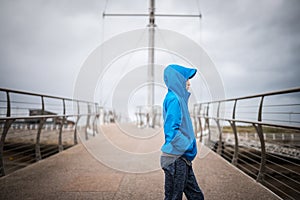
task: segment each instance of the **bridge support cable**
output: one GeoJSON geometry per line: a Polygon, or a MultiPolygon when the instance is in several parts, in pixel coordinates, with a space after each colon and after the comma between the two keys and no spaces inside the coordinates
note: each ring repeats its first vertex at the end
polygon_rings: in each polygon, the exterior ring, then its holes
{"type": "MultiPolygon", "coordinates": [[[[155,128],[155,116],[158,114],[154,112],[155,110],[155,72],[154,68],[155,58],[155,36],[157,27],[155,23],[155,17],[168,17],[175,18],[173,17],[182,18],[197,18],[201,19],[202,15],[201,15],[199,6],[199,2],[196,2],[197,4],[199,14],[173,14],[155,13],[155,0],[149,0],[149,10],[148,14],[142,13],[106,13],[106,10],[108,2],[107,0],[105,3],[103,14],[102,13],[103,18],[108,17],[149,17],[149,22],[147,26],[148,28],[148,70],[147,74],[148,88],[146,106],[145,104],[146,111],[145,115],[148,116],[146,123],[147,127],[155,128]]],[[[140,116],[137,113],[137,121],[141,120],[140,116]]],[[[141,124],[138,121],[137,124],[141,124]]]]}

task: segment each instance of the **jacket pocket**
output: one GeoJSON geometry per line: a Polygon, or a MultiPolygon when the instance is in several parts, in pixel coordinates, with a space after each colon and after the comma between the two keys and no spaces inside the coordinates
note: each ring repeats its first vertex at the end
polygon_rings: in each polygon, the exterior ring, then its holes
{"type": "Polygon", "coordinates": [[[175,162],[177,158],[178,157],[165,156],[161,156],[160,161],[161,167],[165,172],[166,173],[170,173],[168,174],[174,175],[175,173],[175,162]]]}

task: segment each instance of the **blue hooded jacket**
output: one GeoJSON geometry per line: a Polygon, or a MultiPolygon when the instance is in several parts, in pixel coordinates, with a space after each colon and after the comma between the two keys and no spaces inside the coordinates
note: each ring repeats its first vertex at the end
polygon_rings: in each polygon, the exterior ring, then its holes
{"type": "Polygon", "coordinates": [[[197,70],[183,67],[183,66],[173,64],[167,66],[164,71],[164,81],[168,89],[168,92],[165,97],[163,104],[164,131],[165,137],[165,142],[161,149],[163,153],[169,154],[177,156],[182,156],[191,161],[194,159],[197,153],[197,149],[195,137],[191,120],[188,108],[188,101],[190,94],[186,89],[186,81],[191,78],[196,74],[197,70]]]}

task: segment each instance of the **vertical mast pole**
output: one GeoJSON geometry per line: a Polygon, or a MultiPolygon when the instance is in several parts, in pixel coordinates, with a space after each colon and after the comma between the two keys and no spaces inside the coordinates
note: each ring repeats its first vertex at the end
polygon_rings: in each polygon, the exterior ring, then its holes
{"type": "Polygon", "coordinates": [[[150,117],[153,113],[154,99],[154,55],[155,29],[155,0],[150,0],[149,15],[149,23],[148,27],[149,29],[149,42],[148,61],[148,84],[149,82],[148,89],[148,105],[150,108],[150,117]]]}

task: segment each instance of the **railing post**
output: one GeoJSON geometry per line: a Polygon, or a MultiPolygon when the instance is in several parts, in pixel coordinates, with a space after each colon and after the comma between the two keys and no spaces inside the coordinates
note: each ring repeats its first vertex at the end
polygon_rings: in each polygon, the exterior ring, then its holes
{"type": "MultiPolygon", "coordinates": [[[[39,125],[36,138],[35,151],[36,161],[38,161],[42,159],[41,155],[40,144],[40,137],[42,130],[45,120],[46,119],[42,118],[39,121],[39,125]]],[[[40,114],[44,115],[45,106],[44,103],[44,96],[41,96],[42,109],[42,113],[40,114]]]]}
{"type": "Polygon", "coordinates": [[[143,125],[143,121],[141,109],[143,108],[140,107],[138,112],[139,120],[139,126],[142,127],[143,125]]]}
{"type": "MultiPolygon", "coordinates": [[[[155,120],[153,120],[154,119],[156,118],[156,112],[154,108],[155,107],[152,107],[152,126],[150,127],[155,128],[155,120]]],[[[115,116],[115,115],[114,114],[114,116],[115,116]]],[[[151,117],[150,118],[151,120],[151,117]]]]}
{"type": "Polygon", "coordinates": [[[15,120],[6,120],[5,123],[2,135],[1,134],[0,149],[0,176],[4,176],[5,174],[4,163],[3,159],[3,155],[5,140],[7,134],[9,129],[10,128],[12,124],[15,120]]]}
{"type": "Polygon", "coordinates": [[[66,110],[65,105],[65,99],[63,99],[63,119],[62,117],[59,133],[58,144],[58,148],[59,152],[63,151],[62,138],[62,134],[63,128],[65,121],[66,110]]]}
{"type": "Polygon", "coordinates": [[[222,130],[221,130],[219,118],[220,114],[219,115],[220,111],[220,106],[221,102],[219,100],[218,104],[217,113],[217,119],[216,121],[219,133],[219,139],[218,144],[217,153],[221,155],[222,153],[222,147],[223,149],[222,140],[222,130]]]}
{"type": "Polygon", "coordinates": [[[202,142],[203,134],[202,125],[201,118],[201,114],[202,104],[199,105],[198,115],[197,120],[198,118],[199,124],[200,136],[199,141],[202,142]]]}
{"type": "MultiPolygon", "coordinates": [[[[11,119],[7,119],[9,120],[5,120],[5,123],[3,131],[1,136],[0,147],[0,176],[5,176],[5,171],[4,166],[3,155],[5,140],[7,134],[12,124],[15,120],[11,119]]],[[[6,117],[10,117],[11,115],[11,108],[9,92],[7,91],[6,90],[7,102],[7,106],[6,117]]]]}
{"type": "Polygon", "coordinates": [[[91,109],[89,103],[87,103],[88,114],[87,115],[87,120],[85,130],[85,139],[88,140],[88,129],[90,126],[90,121],[91,109]]]}
{"type": "Polygon", "coordinates": [[[78,144],[77,132],[77,128],[80,117],[80,110],[79,101],[77,101],[77,117],[75,125],[74,136],[74,143],[75,145],[78,144]]]}
{"type": "Polygon", "coordinates": [[[98,114],[97,109],[97,105],[95,102],[94,106],[95,104],[95,114],[92,126],[93,126],[93,136],[95,136],[97,132],[96,122],[97,118],[97,112],[98,114]]]}
{"type": "MultiPolygon", "coordinates": [[[[263,182],[264,180],[264,176],[266,164],[266,156],[265,143],[262,126],[261,124],[256,124],[258,125],[253,124],[259,137],[261,145],[261,160],[259,172],[256,180],[259,182],[263,182]]],[[[258,114],[258,121],[261,122],[262,120],[262,110],[263,106],[264,96],[261,97],[261,99],[258,114]]]]}
{"type": "Polygon", "coordinates": [[[206,113],[205,124],[207,125],[208,133],[208,140],[210,143],[211,139],[211,135],[210,126],[209,119],[210,121],[209,116],[209,102],[207,105],[206,113]]]}
{"type": "Polygon", "coordinates": [[[96,133],[98,134],[99,133],[98,130],[98,126],[100,123],[100,107],[97,103],[96,106],[96,133]]]}
{"type": "Polygon", "coordinates": [[[135,114],[137,122],[136,120],[136,124],[138,128],[140,123],[139,120],[139,115],[138,110],[135,114]]]}
{"type": "MultiPolygon", "coordinates": [[[[238,142],[238,136],[236,128],[236,124],[235,121],[231,121],[233,122],[230,122],[230,124],[232,128],[234,134],[235,140],[234,155],[233,153],[232,164],[235,166],[237,166],[238,158],[239,151],[238,142]]],[[[237,103],[237,99],[236,99],[234,104],[232,116],[232,119],[235,120],[236,107],[237,103]]]]}
{"type": "Polygon", "coordinates": [[[193,111],[193,117],[194,127],[194,131],[195,137],[197,137],[198,129],[197,122],[196,118],[197,120],[197,111],[196,113],[197,108],[197,104],[194,104],[193,111]]]}

